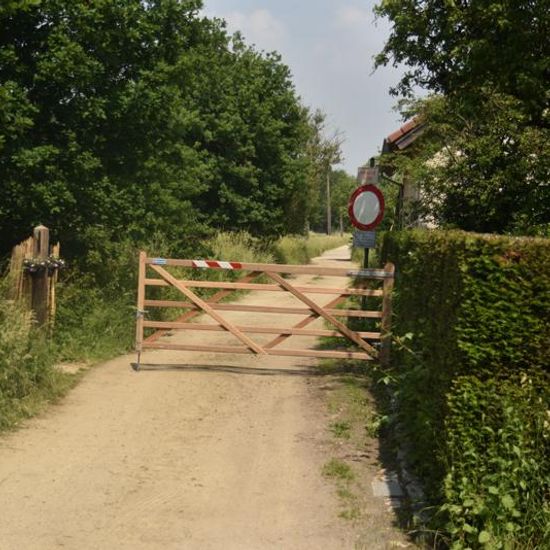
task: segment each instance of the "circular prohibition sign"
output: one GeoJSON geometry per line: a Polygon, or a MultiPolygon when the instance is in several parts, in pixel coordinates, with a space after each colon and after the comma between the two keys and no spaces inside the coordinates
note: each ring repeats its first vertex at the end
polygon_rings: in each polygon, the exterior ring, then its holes
{"type": "Polygon", "coordinates": [[[385,202],[382,192],[375,185],[367,184],[359,187],[354,191],[349,200],[348,211],[350,218],[352,224],[359,229],[365,231],[370,230],[379,225],[383,218],[385,202]]]}

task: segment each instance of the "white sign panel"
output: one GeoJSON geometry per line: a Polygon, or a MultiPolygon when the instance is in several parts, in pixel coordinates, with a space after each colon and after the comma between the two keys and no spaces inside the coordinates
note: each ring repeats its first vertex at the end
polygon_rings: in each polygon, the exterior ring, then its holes
{"type": "Polygon", "coordinates": [[[364,231],[356,230],[353,234],[353,246],[357,248],[376,248],[376,231],[364,231]]]}
{"type": "Polygon", "coordinates": [[[365,184],[371,184],[375,185],[378,184],[379,180],[379,167],[375,167],[371,168],[367,168],[366,170],[365,179],[365,184]]]}

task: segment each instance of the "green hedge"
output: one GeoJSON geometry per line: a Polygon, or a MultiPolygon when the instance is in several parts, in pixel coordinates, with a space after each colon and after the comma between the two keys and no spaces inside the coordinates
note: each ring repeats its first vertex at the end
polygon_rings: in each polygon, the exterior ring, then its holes
{"type": "Polygon", "coordinates": [[[447,531],[453,547],[536,548],[549,543],[550,510],[547,500],[550,487],[549,379],[550,359],[550,240],[479,235],[460,232],[414,231],[386,234],[382,246],[382,257],[395,263],[397,267],[394,332],[397,344],[394,356],[397,373],[398,416],[411,444],[411,460],[416,472],[424,479],[431,502],[443,505],[434,519],[435,526],[447,531]]]}

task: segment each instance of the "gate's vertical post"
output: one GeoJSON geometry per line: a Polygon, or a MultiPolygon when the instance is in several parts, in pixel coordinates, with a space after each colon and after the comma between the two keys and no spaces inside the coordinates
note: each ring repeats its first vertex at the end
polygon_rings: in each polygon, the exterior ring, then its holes
{"type": "Polygon", "coordinates": [[[384,268],[387,274],[391,273],[391,276],[385,276],[383,284],[383,301],[382,308],[381,331],[381,348],[379,357],[380,361],[383,366],[388,366],[390,361],[391,339],[392,296],[392,294],[394,283],[394,277],[395,267],[393,263],[387,263],[384,268]]]}
{"type": "Polygon", "coordinates": [[[143,339],[143,324],[145,312],[144,310],[145,292],[146,259],[146,252],[140,250],[139,259],[138,282],[137,304],[136,319],[136,342],[135,346],[138,357],[137,360],[136,370],[139,370],[143,339]]]}
{"type": "Polygon", "coordinates": [[[49,252],[49,229],[42,224],[34,228],[33,235],[33,257],[42,262],[44,267],[35,273],[32,279],[32,292],[31,305],[35,315],[36,321],[39,326],[45,326],[48,321],[49,278],[49,273],[47,267],[45,267],[49,252]]]}
{"type": "MultiPolygon", "coordinates": [[[[53,330],[54,325],[55,321],[56,309],[56,284],[58,280],[58,270],[56,269],[52,274],[49,279],[49,300],[48,304],[49,312],[50,330],[53,330]]],[[[59,242],[52,247],[51,256],[56,259],[59,259],[60,255],[60,244],[59,242]]]]}

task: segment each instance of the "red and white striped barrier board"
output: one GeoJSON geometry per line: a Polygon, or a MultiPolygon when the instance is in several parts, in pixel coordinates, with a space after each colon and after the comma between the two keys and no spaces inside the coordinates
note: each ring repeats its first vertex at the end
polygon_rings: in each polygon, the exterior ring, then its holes
{"type": "Polygon", "coordinates": [[[236,262],[217,261],[205,260],[192,260],[193,267],[200,268],[207,268],[230,269],[228,270],[237,269],[241,269],[243,264],[236,262]]]}

